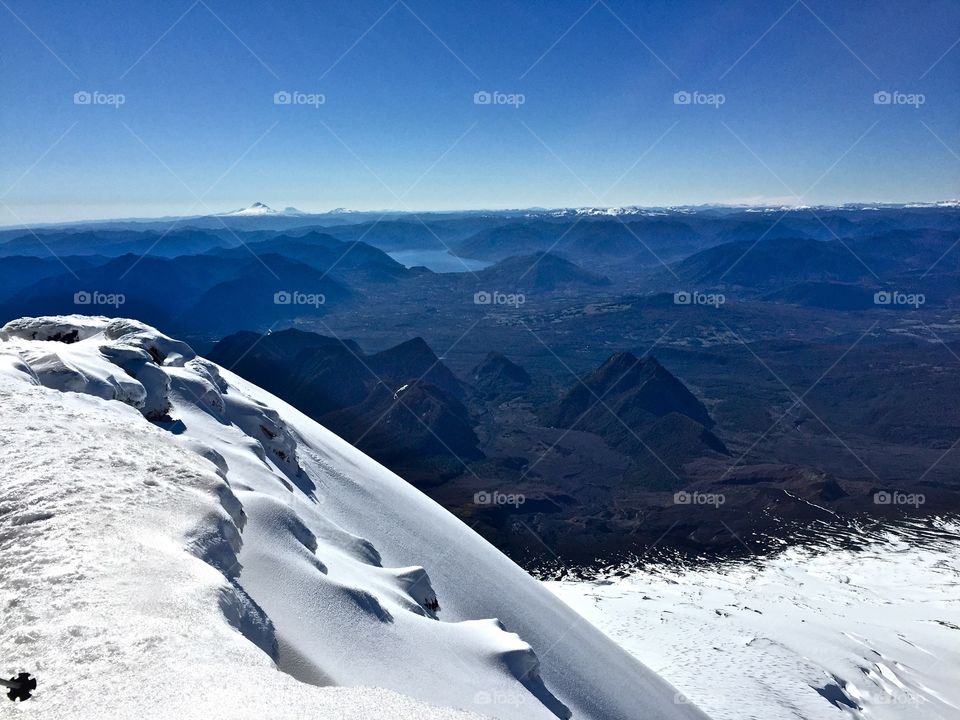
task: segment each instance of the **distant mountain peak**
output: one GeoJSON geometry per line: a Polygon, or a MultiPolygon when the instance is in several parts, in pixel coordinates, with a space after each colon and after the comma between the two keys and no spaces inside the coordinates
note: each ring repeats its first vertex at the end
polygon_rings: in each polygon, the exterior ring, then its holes
{"type": "Polygon", "coordinates": [[[528,388],[532,381],[528,373],[521,367],[499,352],[489,352],[482,362],[472,372],[471,377],[476,388],[484,395],[489,398],[519,394],[528,388]]]}
{"type": "Polygon", "coordinates": [[[263,202],[257,201],[248,207],[237,210],[219,214],[220,216],[237,217],[260,216],[298,216],[307,214],[293,207],[287,207],[282,211],[278,211],[272,208],[263,202]]]}
{"type": "MultiPolygon", "coordinates": [[[[609,425],[611,411],[633,429],[650,417],[662,417],[672,412],[683,414],[708,428],[714,424],[705,406],[686,387],[682,382],[659,363],[654,357],[646,355],[639,358],[629,352],[615,352],[596,369],[587,374],[563,396],[551,421],[557,427],[609,425]],[[603,398],[603,405],[598,409],[598,398],[603,398]]],[[[620,426],[613,425],[612,429],[620,434],[620,426]]]]}
{"type": "Polygon", "coordinates": [[[661,368],[662,367],[655,357],[651,356],[643,356],[639,358],[629,351],[619,351],[612,354],[599,368],[597,372],[606,372],[618,370],[631,370],[638,366],[653,369],[661,368]]]}

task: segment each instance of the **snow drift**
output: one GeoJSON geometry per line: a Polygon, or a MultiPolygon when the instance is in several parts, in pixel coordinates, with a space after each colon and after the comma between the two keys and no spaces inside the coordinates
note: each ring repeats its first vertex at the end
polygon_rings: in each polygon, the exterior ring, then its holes
{"type": "Polygon", "coordinates": [[[287,404],[194,353],[190,347],[135,321],[69,316],[17,320],[0,329],[0,426],[3,479],[0,485],[0,673],[29,670],[41,678],[37,697],[14,708],[37,717],[209,717],[468,718],[461,710],[497,718],[681,719],[705,717],[675,691],[463,524],[399,478],[287,404]]]}
{"type": "Polygon", "coordinates": [[[874,529],[855,525],[842,531],[824,525],[815,544],[791,547],[776,555],[714,565],[674,563],[612,568],[594,581],[557,581],[547,585],[640,658],[683,687],[685,695],[709,712],[713,720],[745,720],[749,718],[789,718],[796,720],[953,720],[960,718],[960,602],[960,525],[956,518],[923,518],[874,529]]]}

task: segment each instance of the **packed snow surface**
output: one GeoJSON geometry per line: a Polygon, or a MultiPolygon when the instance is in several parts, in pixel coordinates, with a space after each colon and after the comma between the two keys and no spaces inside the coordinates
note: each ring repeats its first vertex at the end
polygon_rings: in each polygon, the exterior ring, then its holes
{"type": "Polygon", "coordinates": [[[930,527],[908,526],[871,536],[866,545],[852,550],[852,537],[838,538],[818,548],[793,548],[771,559],[725,566],[676,568],[652,565],[627,575],[587,583],[566,581],[548,583],[554,591],[656,671],[684,690],[684,695],[717,720],[957,720],[960,716],[960,524],[944,520],[930,527]]]}
{"type": "Polygon", "coordinates": [[[450,514],[383,467],[277,398],[194,354],[190,347],[135,321],[70,316],[16,320],[0,329],[0,603],[0,674],[30,671],[40,680],[35,698],[2,709],[40,718],[379,718],[428,720],[479,716],[503,718],[679,719],[705,717],[667,684],[450,514]]]}

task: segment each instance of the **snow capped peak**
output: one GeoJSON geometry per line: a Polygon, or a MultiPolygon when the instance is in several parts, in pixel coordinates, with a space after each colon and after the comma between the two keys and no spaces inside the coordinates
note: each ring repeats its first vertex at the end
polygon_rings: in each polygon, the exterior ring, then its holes
{"type": "Polygon", "coordinates": [[[910,208],[960,208],[960,200],[942,200],[944,201],[932,202],[926,202],[908,203],[903,207],[910,208]]]}
{"type": "Polygon", "coordinates": [[[237,216],[253,216],[276,215],[280,213],[261,202],[256,202],[247,208],[246,208],[227,213],[224,215],[237,216]]]}
{"type": "Polygon", "coordinates": [[[0,598],[6,610],[0,652],[11,667],[41,667],[52,684],[31,702],[39,717],[156,717],[156,699],[163,698],[165,717],[266,717],[279,697],[301,717],[434,719],[471,718],[453,707],[507,720],[608,719],[630,717],[705,720],[694,706],[675,703],[676,692],[457,519],[397,476],[283,401],[197,355],[185,344],[134,320],[73,316],[17,319],[0,330],[0,465],[11,469],[0,488],[0,536],[10,539],[23,562],[13,572],[0,556],[0,598]],[[204,692],[183,692],[184,677],[204,692]],[[74,651],[83,652],[83,672],[77,670],[74,651]]]}
{"type": "Polygon", "coordinates": [[[247,217],[270,216],[301,216],[307,214],[293,207],[287,207],[282,211],[278,211],[263,203],[258,201],[246,208],[218,214],[223,217],[247,217]]]}
{"type": "Polygon", "coordinates": [[[547,211],[549,215],[556,217],[612,218],[625,217],[649,217],[664,216],[674,212],[683,212],[683,208],[671,208],[647,207],[632,205],[619,207],[583,207],[563,208],[547,211]]]}

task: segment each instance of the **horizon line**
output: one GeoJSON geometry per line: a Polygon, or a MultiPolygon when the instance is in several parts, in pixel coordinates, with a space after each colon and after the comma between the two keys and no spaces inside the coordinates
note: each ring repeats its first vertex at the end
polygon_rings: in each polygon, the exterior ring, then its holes
{"type": "Polygon", "coordinates": [[[854,200],[836,203],[794,204],[787,202],[711,202],[661,205],[642,205],[636,204],[505,207],[486,207],[447,209],[355,209],[340,207],[327,210],[300,210],[291,206],[270,213],[243,215],[239,213],[258,204],[273,208],[259,201],[243,208],[215,213],[190,215],[125,216],[79,219],[52,220],[27,224],[22,222],[9,225],[0,225],[0,231],[103,223],[138,222],[169,222],[213,218],[248,218],[252,219],[366,215],[389,215],[412,216],[425,214],[446,215],[486,213],[549,213],[577,211],[670,211],[720,209],[765,209],[791,211],[815,208],[844,209],[854,206],[915,209],[960,206],[960,199],[949,198],[937,200],[873,201],[869,200],[854,200]]]}

